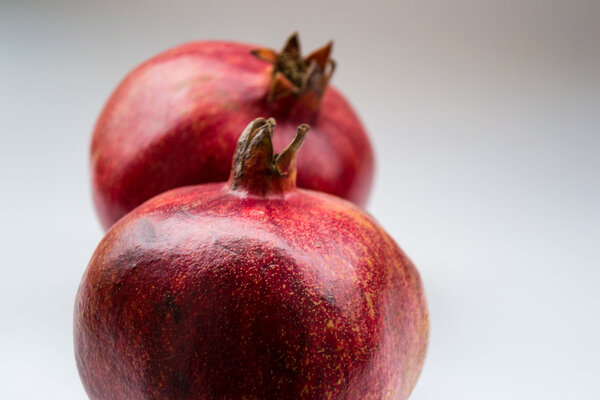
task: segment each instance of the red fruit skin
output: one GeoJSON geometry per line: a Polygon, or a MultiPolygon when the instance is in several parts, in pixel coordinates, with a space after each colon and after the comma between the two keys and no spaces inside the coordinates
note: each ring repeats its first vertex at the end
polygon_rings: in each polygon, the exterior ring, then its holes
{"type": "Polygon", "coordinates": [[[74,332],[76,360],[82,380],[90,399],[186,399],[205,400],[228,399],[406,399],[415,384],[424,360],[428,337],[428,315],[422,285],[417,270],[388,234],[367,214],[354,205],[330,195],[298,189],[279,197],[245,196],[228,190],[222,183],[176,189],[155,197],[120,220],[106,235],[92,257],[77,294],[74,332]]]}
{"type": "Polygon", "coordinates": [[[193,184],[224,181],[228,179],[232,156],[239,134],[249,121],[257,117],[272,116],[277,119],[279,133],[274,139],[275,151],[281,151],[294,135],[297,124],[310,122],[312,130],[298,159],[298,186],[334,194],[364,207],[371,187],[374,170],[374,156],[367,134],[353,109],[338,91],[331,86],[326,90],[317,114],[302,102],[290,105],[293,100],[282,103],[269,103],[264,99],[271,76],[272,66],[249,53],[258,46],[228,42],[206,41],[181,45],[156,56],[133,70],[116,89],[105,106],[96,124],[91,145],[91,164],[94,200],[102,225],[106,229],[128,212],[151,197],[173,188],[193,184]]]}

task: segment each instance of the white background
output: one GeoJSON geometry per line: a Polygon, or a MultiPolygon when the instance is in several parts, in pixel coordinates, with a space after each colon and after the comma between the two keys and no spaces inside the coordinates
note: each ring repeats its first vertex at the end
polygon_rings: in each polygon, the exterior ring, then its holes
{"type": "Polygon", "coordinates": [[[279,48],[292,30],[299,30],[306,51],[335,38],[334,54],[339,66],[333,81],[359,110],[377,151],[378,174],[369,209],[418,265],[425,283],[431,312],[431,343],[424,371],[411,400],[599,399],[600,321],[600,2],[596,0],[408,1],[229,1],[48,1],[1,1],[0,13],[0,399],[85,399],[76,370],[72,344],[72,309],[80,277],[102,234],[92,206],[89,187],[88,148],[93,123],[111,91],[132,66],[180,42],[208,38],[243,40],[279,48]]]}

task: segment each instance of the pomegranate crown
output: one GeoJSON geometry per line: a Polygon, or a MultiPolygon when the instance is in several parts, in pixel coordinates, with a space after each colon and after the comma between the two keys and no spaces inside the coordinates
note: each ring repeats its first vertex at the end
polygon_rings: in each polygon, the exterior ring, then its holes
{"type": "Polygon", "coordinates": [[[333,42],[331,41],[324,46],[314,51],[306,57],[301,57],[300,44],[297,31],[288,38],[282,50],[278,53],[272,49],[264,48],[252,50],[252,54],[258,58],[274,65],[272,76],[267,93],[267,101],[271,102],[291,96],[298,97],[307,92],[313,92],[320,98],[324,93],[335,69],[335,61],[330,58],[333,42]]]}
{"type": "Polygon", "coordinates": [[[262,196],[269,195],[282,195],[296,186],[296,156],[310,127],[306,123],[298,126],[297,133],[291,143],[279,154],[274,154],[272,139],[273,132],[276,122],[274,118],[257,118],[248,125],[240,136],[235,151],[229,185],[230,189],[262,196]]]}

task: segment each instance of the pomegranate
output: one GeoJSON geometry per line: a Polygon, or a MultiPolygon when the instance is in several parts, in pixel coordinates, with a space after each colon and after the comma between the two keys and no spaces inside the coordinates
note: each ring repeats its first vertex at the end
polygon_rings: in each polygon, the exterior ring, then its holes
{"type": "Polygon", "coordinates": [[[300,187],[327,192],[350,200],[362,206],[366,203],[373,177],[374,159],[369,139],[358,117],[343,96],[333,86],[327,89],[335,64],[330,57],[332,42],[306,57],[301,56],[298,38],[294,33],[280,53],[246,44],[218,41],[195,42],[176,47],[156,56],[137,67],[118,86],[106,104],[96,124],[91,145],[91,163],[94,201],[102,224],[106,229],[128,212],[150,198],[169,189],[187,185],[227,180],[232,157],[238,137],[248,121],[265,114],[275,116],[279,122],[279,135],[274,140],[275,149],[279,150],[294,137],[296,125],[310,122],[313,131],[298,162],[299,167],[298,182],[300,187]]]}
{"type": "Polygon", "coordinates": [[[388,234],[366,213],[351,203],[331,195],[295,188],[296,169],[295,158],[308,127],[302,124],[290,145],[278,155],[274,155],[272,140],[274,121],[258,118],[248,125],[239,140],[229,181],[174,189],[149,200],[116,223],[99,244],[84,275],[76,298],[74,332],[76,360],[82,380],[90,399],[188,399],[205,400],[228,399],[406,399],[415,384],[423,363],[428,337],[428,317],[421,281],[417,270],[388,234]]]}

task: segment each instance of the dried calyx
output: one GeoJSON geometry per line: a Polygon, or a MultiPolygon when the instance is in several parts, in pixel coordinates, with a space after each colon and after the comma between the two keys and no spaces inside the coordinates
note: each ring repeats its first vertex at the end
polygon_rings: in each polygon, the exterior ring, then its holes
{"type": "Polygon", "coordinates": [[[279,154],[274,154],[272,140],[273,131],[276,124],[275,119],[257,118],[248,125],[238,141],[234,157],[230,182],[230,189],[258,195],[280,195],[294,188],[296,183],[296,156],[310,127],[306,124],[302,124],[298,127],[297,134],[289,145],[279,154]]]}
{"type": "Polygon", "coordinates": [[[333,44],[331,41],[326,45],[316,50],[306,57],[301,56],[298,34],[294,33],[287,41],[281,53],[267,48],[253,50],[252,54],[261,59],[271,63],[274,67],[267,93],[267,101],[271,102],[291,96],[298,97],[305,93],[312,92],[320,98],[325,91],[335,68],[335,63],[330,57],[333,44]]]}

